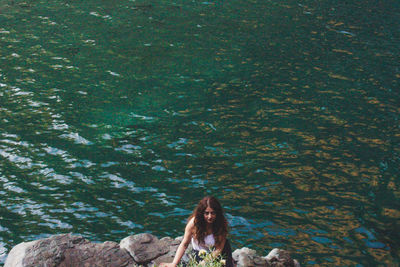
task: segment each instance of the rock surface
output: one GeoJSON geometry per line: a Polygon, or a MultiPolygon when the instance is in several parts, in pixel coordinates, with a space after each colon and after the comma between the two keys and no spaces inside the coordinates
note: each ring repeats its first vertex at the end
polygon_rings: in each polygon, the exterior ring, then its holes
{"type": "Polygon", "coordinates": [[[276,248],[275,248],[265,257],[268,262],[270,262],[270,267],[300,267],[300,265],[297,260],[292,259],[290,255],[287,251],[276,248]]]}
{"type": "Polygon", "coordinates": [[[165,240],[160,240],[156,237],[152,235],[147,233],[135,235],[133,236],[129,236],[125,238],[120,242],[120,246],[122,249],[126,249],[136,262],[142,264],[147,264],[152,260],[169,252],[170,248],[169,243],[165,240]]]}
{"type": "Polygon", "coordinates": [[[26,267],[54,267],[58,266],[62,267],[71,266],[111,266],[109,267],[127,266],[131,267],[135,266],[135,262],[126,250],[122,250],[117,243],[108,241],[104,243],[92,243],[80,236],[74,236],[70,234],[57,235],[44,239],[27,243],[21,243],[12,249],[6,261],[5,266],[26,267]]]}
{"type": "MultiPolygon", "coordinates": [[[[102,243],[94,243],[87,240],[80,236],[69,234],[55,235],[48,238],[30,242],[24,242],[17,245],[11,250],[6,260],[4,267],[86,267],[134,267],[141,266],[150,267],[157,266],[162,262],[171,262],[182,239],[181,237],[174,239],[167,237],[160,239],[148,233],[129,236],[121,240],[120,244],[109,241],[102,243]]],[[[300,266],[297,261],[292,259],[290,255],[286,250],[274,249],[265,257],[260,257],[254,250],[244,247],[233,252],[233,259],[238,267],[282,267],[280,266],[296,267],[300,266]]],[[[182,260],[189,258],[186,254],[182,260]]]]}

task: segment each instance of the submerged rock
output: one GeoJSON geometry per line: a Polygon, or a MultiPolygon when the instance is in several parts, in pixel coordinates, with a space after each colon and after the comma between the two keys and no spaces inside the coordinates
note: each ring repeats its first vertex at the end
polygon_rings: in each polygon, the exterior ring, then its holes
{"type": "MultiPolygon", "coordinates": [[[[89,267],[127,267],[142,266],[146,267],[157,266],[162,262],[172,262],[177,249],[183,237],[174,238],[166,237],[159,239],[153,235],[146,233],[125,237],[119,244],[115,242],[107,241],[103,243],[94,243],[87,240],[80,236],[69,234],[55,235],[48,238],[30,242],[24,242],[17,245],[11,250],[6,260],[4,267],[89,267]]],[[[265,257],[258,256],[254,250],[245,247],[240,249],[235,250],[232,255],[237,267],[278,267],[282,266],[299,267],[299,263],[291,258],[290,254],[286,250],[274,249],[265,257]]],[[[187,255],[185,255],[181,261],[187,261],[187,255]]]]}

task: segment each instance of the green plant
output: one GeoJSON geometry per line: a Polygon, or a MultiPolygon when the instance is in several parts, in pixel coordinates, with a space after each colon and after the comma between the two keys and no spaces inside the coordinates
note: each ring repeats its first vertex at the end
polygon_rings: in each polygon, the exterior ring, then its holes
{"type": "MultiPolygon", "coordinates": [[[[195,256],[194,253],[190,253],[189,260],[189,261],[186,265],[186,267],[199,267],[197,266],[206,267],[221,267],[225,266],[225,259],[223,259],[221,255],[219,255],[215,256],[213,252],[215,252],[213,250],[209,251],[201,250],[199,253],[201,260],[200,262],[197,261],[195,256]]],[[[180,263],[179,267],[183,267],[182,263],[181,265],[180,263]]]]}

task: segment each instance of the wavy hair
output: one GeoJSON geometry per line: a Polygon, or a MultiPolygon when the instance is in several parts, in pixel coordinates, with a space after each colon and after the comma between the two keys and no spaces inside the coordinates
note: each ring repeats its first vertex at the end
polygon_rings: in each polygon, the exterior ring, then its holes
{"type": "Polygon", "coordinates": [[[212,208],[216,213],[216,218],[212,225],[212,233],[215,239],[216,245],[220,244],[227,237],[228,229],[228,223],[224,215],[222,207],[218,200],[212,196],[207,196],[201,199],[189,219],[194,218],[194,229],[193,236],[199,243],[204,244],[204,240],[206,235],[207,235],[206,222],[204,218],[204,213],[207,207],[212,208]]]}

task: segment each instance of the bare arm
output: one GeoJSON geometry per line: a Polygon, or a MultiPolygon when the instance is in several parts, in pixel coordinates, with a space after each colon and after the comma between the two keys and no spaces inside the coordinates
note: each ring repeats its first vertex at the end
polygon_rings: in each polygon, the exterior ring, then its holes
{"type": "Polygon", "coordinates": [[[225,245],[226,239],[225,237],[220,244],[215,247],[215,249],[212,254],[214,258],[215,257],[216,257],[221,254],[222,251],[225,245]]]}
{"type": "Polygon", "coordinates": [[[180,244],[175,255],[174,259],[172,263],[163,263],[162,262],[161,267],[165,266],[166,267],[173,267],[177,266],[184,254],[191,240],[193,228],[194,226],[194,218],[192,218],[187,224],[185,228],[185,231],[183,239],[180,244]]]}

